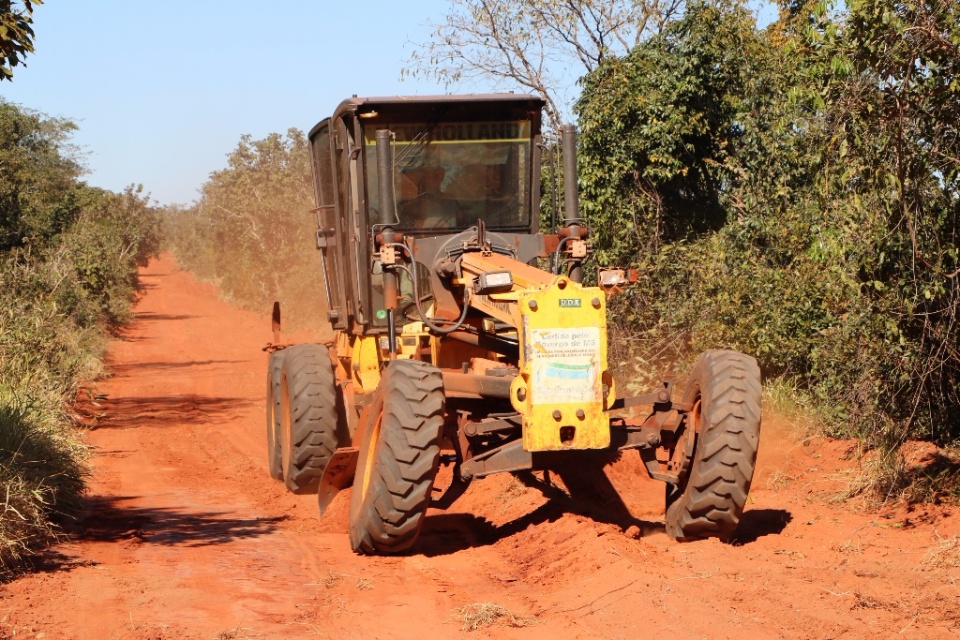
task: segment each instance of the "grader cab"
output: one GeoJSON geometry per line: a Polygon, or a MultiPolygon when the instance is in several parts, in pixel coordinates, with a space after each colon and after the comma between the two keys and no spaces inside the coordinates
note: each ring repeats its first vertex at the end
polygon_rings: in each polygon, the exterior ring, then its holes
{"type": "Polygon", "coordinates": [[[317,245],[324,260],[323,289],[335,339],[329,344],[301,344],[271,349],[267,385],[268,462],[271,475],[297,493],[317,493],[321,513],[340,489],[353,484],[349,520],[351,546],[360,553],[396,553],[411,547],[421,530],[441,461],[454,465],[453,494],[472,480],[495,473],[545,469],[581,456],[584,465],[597,463],[588,452],[637,450],[650,476],[666,483],[666,527],[673,539],[731,538],[741,516],[754,470],[760,427],[760,375],[755,359],[733,351],[713,350],[700,355],[684,394],[676,399],[669,383],[640,396],[621,396],[607,363],[607,296],[630,280],[624,270],[601,270],[596,287],[583,284],[583,263],[590,253],[589,230],[579,215],[574,128],[565,126],[561,134],[565,211],[550,233],[539,233],[542,100],[523,94],[350,99],[309,133],[317,202],[317,245]]]}

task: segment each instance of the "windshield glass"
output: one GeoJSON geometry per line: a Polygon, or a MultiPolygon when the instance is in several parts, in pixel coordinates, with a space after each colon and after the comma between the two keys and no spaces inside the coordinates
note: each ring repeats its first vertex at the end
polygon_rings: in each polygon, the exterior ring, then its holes
{"type": "Polygon", "coordinates": [[[526,228],[530,227],[530,122],[526,120],[486,121],[440,121],[425,123],[369,123],[364,130],[364,146],[367,176],[368,201],[374,209],[378,208],[375,130],[387,128],[396,134],[393,146],[395,169],[394,177],[399,229],[411,231],[437,231],[468,228],[482,218],[488,227],[496,229],[526,228]]]}

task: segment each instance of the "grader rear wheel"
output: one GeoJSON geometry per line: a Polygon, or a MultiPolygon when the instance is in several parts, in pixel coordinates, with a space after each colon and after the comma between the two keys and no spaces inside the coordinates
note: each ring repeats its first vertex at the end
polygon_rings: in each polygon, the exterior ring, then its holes
{"type": "Polygon", "coordinates": [[[387,365],[371,406],[367,410],[350,508],[349,534],[353,551],[367,554],[389,554],[404,551],[412,545],[421,530],[439,464],[439,447],[444,421],[444,396],[442,375],[439,369],[423,362],[410,360],[396,360],[387,365]]]}
{"type": "Polygon", "coordinates": [[[678,449],[690,443],[688,438],[694,438],[693,454],[677,485],[667,485],[666,529],[669,536],[680,541],[714,537],[729,541],[737,526],[747,498],[755,467],[761,422],[761,385],[759,368],[755,359],[734,351],[713,350],[702,353],[690,378],[683,400],[695,407],[688,417],[684,436],[677,445],[678,449]]]}
{"type": "Polygon", "coordinates": [[[280,350],[270,353],[267,370],[266,383],[266,416],[267,450],[268,467],[270,476],[278,480],[283,480],[282,459],[280,437],[281,430],[279,422],[280,410],[280,393],[281,369],[284,357],[284,351],[280,350]]]}
{"type": "Polygon", "coordinates": [[[300,494],[316,492],[324,469],[337,448],[337,423],[336,384],[331,361],[326,347],[314,344],[299,344],[287,349],[282,363],[279,390],[279,425],[281,448],[281,463],[284,482],[290,491],[300,494]]]}

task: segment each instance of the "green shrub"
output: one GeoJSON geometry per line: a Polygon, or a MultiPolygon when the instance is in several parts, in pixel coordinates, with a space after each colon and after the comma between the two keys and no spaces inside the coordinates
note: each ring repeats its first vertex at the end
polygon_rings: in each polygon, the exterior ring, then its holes
{"type": "Polygon", "coordinates": [[[24,556],[57,537],[56,522],[76,514],[83,489],[84,449],[70,431],[63,428],[64,418],[55,410],[57,394],[48,394],[46,401],[21,400],[8,390],[0,388],[0,490],[4,499],[0,503],[0,567],[10,567],[22,560],[24,556]]]}
{"type": "Polygon", "coordinates": [[[757,356],[767,377],[787,376],[814,399],[832,434],[855,435],[892,452],[907,438],[928,438],[945,445],[960,439],[960,286],[960,84],[958,6],[949,1],[897,5],[871,0],[850,3],[847,12],[831,11],[825,3],[791,3],[773,26],[759,32],[743,3],[731,0],[689,2],[686,15],[621,59],[611,59],[586,79],[580,104],[582,194],[602,263],[639,267],[641,283],[611,305],[649,350],[674,363],[712,346],[737,348],[757,356]]]}
{"type": "Polygon", "coordinates": [[[77,181],[79,166],[70,156],[66,140],[74,125],[0,102],[0,228],[0,377],[0,567],[11,567],[25,554],[55,537],[59,520],[74,512],[83,489],[83,449],[72,430],[65,407],[76,395],[78,381],[93,379],[102,373],[102,357],[107,335],[129,319],[137,284],[137,266],[143,266],[159,246],[158,217],[140,188],[130,187],[122,195],[94,188],[77,181]]]}

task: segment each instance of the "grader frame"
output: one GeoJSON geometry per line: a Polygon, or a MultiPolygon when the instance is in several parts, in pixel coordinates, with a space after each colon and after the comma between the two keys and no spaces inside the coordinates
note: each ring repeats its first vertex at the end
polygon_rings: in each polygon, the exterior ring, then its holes
{"type": "Polygon", "coordinates": [[[450,500],[471,480],[495,473],[543,469],[589,452],[638,450],[650,477],[666,482],[667,530],[673,538],[732,537],[742,512],[753,473],[760,428],[760,374],[754,359],[731,350],[702,353],[680,400],[669,383],[640,396],[621,396],[607,364],[606,298],[630,279],[624,270],[601,270],[596,287],[583,285],[583,263],[590,253],[589,230],[579,215],[574,130],[568,126],[561,131],[565,212],[561,223],[540,234],[541,100],[529,95],[485,95],[348,99],[310,132],[317,203],[317,246],[324,260],[323,287],[335,341],[326,345],[296,345],[271,352],[267,386],[268,455],[271,474],[296,492],[317,492],[321,513],[340,490],[351,484],[350,543],[358,553],[395,553],[413,546],[430,503],[439,461],[456,466],[450,500]],[[644,408],[645,418],[624,415],[644,408]]]}

